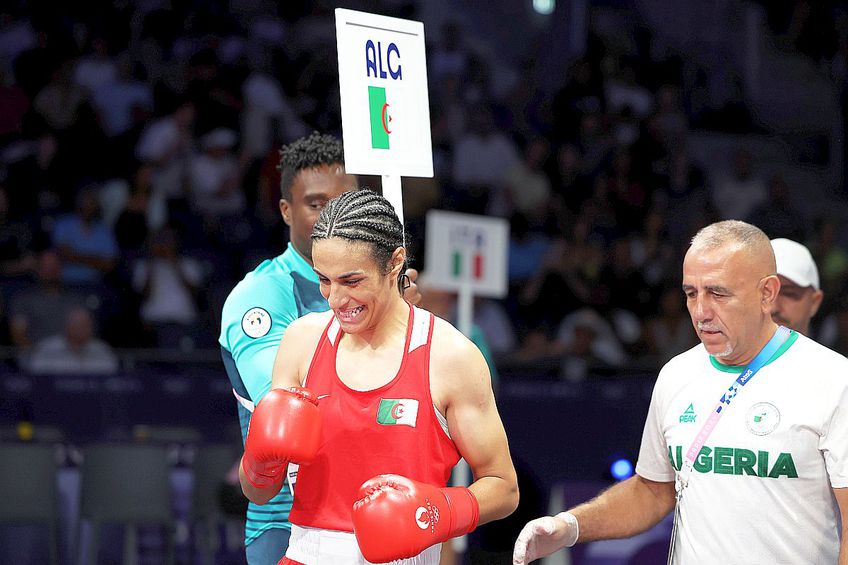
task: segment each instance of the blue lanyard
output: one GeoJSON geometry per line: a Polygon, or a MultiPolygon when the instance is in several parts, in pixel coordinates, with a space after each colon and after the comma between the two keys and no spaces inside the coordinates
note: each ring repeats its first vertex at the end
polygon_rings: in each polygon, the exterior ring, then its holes
{"type": "Polygon", "coordinates": [[[779,326],[776,332],[763,348],[745,368],[722,396],[712,413],[704,424],[687,452],[679,472],[676,477],[676,501],[667,564],[669,565],[673,562],[678,526],[680,522],[680,504],[682,500],[683,492],[688,483],[689,478],[694,466],[694,462],[707,439],[719,421],[724,410],[739,393],[739,388],[751,381],[756,374],[772,357],[791,335],[791,330],[783,326],[779,326]]]}
{"type": "Polygon", "coordinates": [[[702,427],[686,454],[678,479],[678,492],[686,485],[696,459],[707,439],[718,423],[725,407],[729,406],[731,402],[739,393],[739,388],[746,385],[786,341],[792,332],[784,326],[779,326],[775,333],[763,348],[738,376],[719,400],[715,408],[702,427]]]}

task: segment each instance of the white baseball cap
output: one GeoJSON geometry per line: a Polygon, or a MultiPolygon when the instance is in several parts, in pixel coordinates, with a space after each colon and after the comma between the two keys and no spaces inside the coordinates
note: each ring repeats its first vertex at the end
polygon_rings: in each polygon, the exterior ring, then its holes
{"type": "Polygon", "coordinates": [[[776,238],[771,241],[775,256],[777,269],[777,274],[781,275],[802,287],[812,286],[816,291],[820,289],[819,273],[813,258],[808,248],[801,244],[785,238],[776,238]]]}

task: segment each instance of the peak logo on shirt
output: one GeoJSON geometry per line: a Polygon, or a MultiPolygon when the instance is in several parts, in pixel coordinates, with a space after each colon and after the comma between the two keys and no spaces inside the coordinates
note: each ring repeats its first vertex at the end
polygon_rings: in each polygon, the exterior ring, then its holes
{"type": "Polygon", "coordinates": [[[695,423],[696,421],[697,415],[694,410],[693,403],[690,403],[689,405],[679,417],[679,423],[695,423]]]}
{"type": "MultiPolygon", "coordinates": [[[[776,457],[768,451],[753,451],[748,449],[728,447],[713,447],[703,446],[693,466],[694,471],[701,473],[708,473],[734,475],[740,476],[745,475],[764,478],[778,478],[782,476],[791,479],[798,478],[797,470],[791,453],[779,452],[776,457]]],[[[668,457],[675,470],[680,471],[683,461],[683,446],[669,446],[668,457]]]]}
{"type": "Polygon", "coordinates": [[[377,423],[383,425],[406,425],[412,427],[416,426],[418,407],[418,400],[412,399],[381,399],[378,407],[377,418],[377,423]]]}

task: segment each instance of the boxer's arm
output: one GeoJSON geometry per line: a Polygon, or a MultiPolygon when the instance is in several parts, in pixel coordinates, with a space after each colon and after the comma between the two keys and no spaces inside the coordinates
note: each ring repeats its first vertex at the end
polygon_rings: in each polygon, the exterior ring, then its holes
{"type": "Polygon", "coordinates": [[[496,407],[488,366],[476,346],[452,327],[441,333],[440,339],[434,338],[431,354],[431,380],[436,374],[438,391],[437,396],[443,401],[450,434],[460,453],[469,465],[473,473],[474,481],[469,488],[479,502],[479,524],[506,517],[517,508],[519,496],[516,474],[511,458],[504,428],[496,407]]]}
{"type": "MultiPolygon", "coordinates": [[[[305,376],[305,371],[301,368],[311,357],[323,329],[322,322],[316,322],[315,318],[320,315],[310,314],[291,323],[284,333],[275,357],[271,379],[271,389],[279,388],[286,389],[293,387],[300,387],[305,376]]],[[[241,464],[239,470],[239,477],[243,492],[248,499],[258,504],[263,504],[275,496],[282,487],[284,480],[284,474],[279,482],[270,487],[258,488],[247,477],[241,464]]]]}
{"type": "Polygon", "coordinates": [[[841,515],[842,528],[841,535],[841,541],[838,565],[848,565],[848,488],[834,488],[833,491],[839,507],[841,515]]]}
{"type": "Polygon", "coordinates": [[[577,518],[579,526],[579,542],[587,542],[602,539],[620,538],[632,536],[651,528],[673,510],[675,503],[675,488],[673,482],[657,482],[646,479],[638,475],[634,476],[611,487],[589,502],[580,505],[569,511],[577,518]]]}

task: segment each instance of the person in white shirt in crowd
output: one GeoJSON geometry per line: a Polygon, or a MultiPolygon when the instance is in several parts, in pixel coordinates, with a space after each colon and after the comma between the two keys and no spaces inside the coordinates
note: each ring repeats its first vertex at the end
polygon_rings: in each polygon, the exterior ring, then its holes
{"type": "Polygon", "coordinates": [[[238,160],[233,150],[238,138],[234,131],[226,128],[217,128],[199,138],[203,152],[194,157],[191,165],[190,182],[192,206],[207,222],[214,222],[222,217],[239,215],[245,210],[246,198],[242,186],[238,160]]]}
{"type": "Polygon", "coordinates": [[[172,113],[152,122],[142,133],[135,149],[135,154],[139,161],[153,165],[155,169],[152,187],[152,196],[166,201],[185,198],[185,186],[190,158],[194,144],[194,136],[193,129],[196,116],[195,104],[189,100],[183,100],[174,109],[172,113]]]}
{"type": "MultiPolygon", "coordinates": [[[[203,273],[200,265],[195,259],[180,255],[177,234],[172,228],[166,227],[152,236],[150,247],[150,256],[135,263],[132,275],[132,287],[141,297],[140,315],[143,322],[152,330],[158,334],[165,332],[171,334],[173,329],[180,336],[194,324],[198,316],[197,296],[203,279],[203,273]]],[[[159,336],[157,340],[160,345],[171,346],[176,345],[159,336]]]]}
{"type": "Polygon", "coordinates": [[[68,312],[63,333],[46,338],[37,344],[31,353],[27,367],[30,373],[41,375],[63,375],[67,374],[94,375],[114,374],[118,369],[118,360],[110,345],[94,336],[94,324],[91,313],[85,307],[77,307],[68,312]]]}
{"type": "Polygon", "coordinates": [[[133,126],[133,112],[138,109],[142,109],[146,112],[151,112],[153,108],[153,94],[151,86],[146,82],[143,67],[138,64],[134,64],[126,53],[119,58],[118,73],[116,80],[97,86],[92,93],[92,98],[105,132],[109,137],[115,137],[124,133],[133,126]]]}
{"type": "Polygon", "coordinates": [[[743,218],[748,218],[753,211],[766,202],[767,198],[767,190],[765,181],[759,174],[754,171],[752,154],[746,149],[738,148],[732,156],[731,170],[719,175],[712,185],[712,198],[714,206],[722,219],[743,218]]]}

